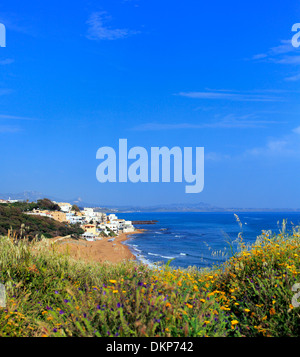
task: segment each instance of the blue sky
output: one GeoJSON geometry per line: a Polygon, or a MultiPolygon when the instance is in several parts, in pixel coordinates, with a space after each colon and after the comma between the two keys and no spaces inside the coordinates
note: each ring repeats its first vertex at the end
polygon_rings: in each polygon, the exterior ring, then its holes
{"type": "Polygon", "coordinates": [[[300,49],[291,46],[293,24],[300,22],[300,1],[209,1],[190,0],[182,1],[133,0],[77,1],[54,0],[50,2],[10,0],[0,3],[0,22],[7,27],[7,48],[0,48],[0,131],[1,159],[0,192],[37,191],[67,200],[77,197],[92,203],[119,205],[148,205],[162,203],[187,203],[205,202],[222,207],[299,208],[300,186],[300,49]],[[117,148],[119,138],[127,138],[129,147],[142,146],[149,150],[154,146],[205,147],[205,188],[200,194],[185,194],[185,183],[112,183],[100,184],[96,179],[97,160],[96,153],[99,147],[106,146],[117,148]]]}

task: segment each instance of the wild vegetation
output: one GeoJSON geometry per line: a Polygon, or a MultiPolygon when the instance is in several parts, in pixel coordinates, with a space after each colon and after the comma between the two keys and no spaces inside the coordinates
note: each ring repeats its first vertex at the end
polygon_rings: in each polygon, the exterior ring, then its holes
{"type": "Polygon", "coordinates": [[[42,199],[40,199],[36,202],[20,201],[12,203],[7,203],[1,204],[1,206],[18,208],[23,212],[33,211],[34,209],[39,210],[60,211],[61,209],[59,205],[46,198],[42,199]]]}
{"type": "Polygon", "coordinates": [[[252,337],[261,336],[299,336],[300,311],[295,304],[295,293],[292,289],[295,283],[299,282],[300,266],[300,230],[295,227],[289,234],[283,229],[279,235],[273,235],[269,232],[263,232],[254,245],[246,246],[241,239],[238,249],[226,263],[211,269],[173,269],[168,264],[154,269],[132,261],[115,265],[107,264],[86,263],[73,260],[66,254],[60,254],[48,240],[31,243],[20,240],[16,245],[7,237],[0,238],[0,282],[5,284],[7,296],[6,307],[0,310],[0,336],[173,336],[177,337],[206,336],[252,337]]]}
{"type": "Polygon", "coordinates": [[[67,223],[62,223],[50,218],[41,216],[32,215],[28,215],[23,212],[22,209],[14,204],[10,205],[4,205],[0,204],[0,235],[5,235],[9,234],[17,238],[27,238],[31,240],[35,238],[39,238],[43,236],[47,238],[70,235],[78,236],[85,232],[77,225],[71,225],[67,223]]]}

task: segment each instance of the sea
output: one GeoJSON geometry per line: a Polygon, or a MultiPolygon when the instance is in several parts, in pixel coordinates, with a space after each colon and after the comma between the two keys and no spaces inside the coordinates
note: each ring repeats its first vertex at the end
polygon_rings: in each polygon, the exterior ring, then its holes
{"type": "Polygon", "coordinates": [[[118,213],[118,217],[133,221],[147,221],[154,220],[158,222],[152,225],[136,224],[136,228],[145,229],[144,233],[130,235],[125,243],[138,260],[151,266],[155,266],[168,263],[175,268],[186,268],[190,266],[200,268],[211,267],[227,260],[238,248],[238,241],[239,233],[242,233],[243,241],[247,244],[253,244],[258,236],[264,231],[270,231],[274,233],[281,233],[283,220],[287,221],[286,230],[291,232],[294,227],[300,225],[300,212],[248,212],[236,213],[241,223],[238,223],[234,213],[228,212],[217,213],[191,212],[178,212],[174,213],[158,212],[130,212],[126,213],[118,213]]]}

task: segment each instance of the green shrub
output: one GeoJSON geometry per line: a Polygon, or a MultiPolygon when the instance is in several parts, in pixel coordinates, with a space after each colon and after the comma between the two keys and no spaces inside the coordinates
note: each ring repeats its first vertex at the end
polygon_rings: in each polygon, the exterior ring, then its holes
{"type": "Polygon", "coordinates": [[[300,256],[299,231],[288,234],[281,234],[276,236],[264,235],[251,247],[247,247],[242,243],[239,251],[223,265],[212,269],[172,269],[169,265],[159,266],[154,269],[137,262],[130,261],[117,264],[108,264],[86,263],[57,252],[54,245],[44,239],[40,242],[31,243],[21,242],[16,246],[6,237],[0,238],[0,282],[5,284],[7,292],[7,307],[0,310],[0,336],[164,336],[168,337],[203,336],[299,336],[299,310],[290,304],[293,296],[292,287],[297,281],[300,270],[300,256]]]}

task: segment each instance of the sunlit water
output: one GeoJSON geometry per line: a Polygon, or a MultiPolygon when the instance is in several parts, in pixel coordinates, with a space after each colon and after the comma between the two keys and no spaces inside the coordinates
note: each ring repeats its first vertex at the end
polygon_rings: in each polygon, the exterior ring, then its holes
{"type": "MultiPolygon", "coordinates": [[[[143,234],[138,234],[130,236],[129,240],[124,243],[130,247],[132,252],[139,260],[149,264],[160,262],[165,263],[172,259],[171,265],[175,267],[186,267],[190,266],[205,267],[222,262],[230,256],[230,246],[227,242],[236,240],[241,229],[233,213],[192,213],[129,213],[117,214],[121,218],[125,218],[129,220],[156,220],[159,222],[154,225],[136,225],[137,228],[142,228],[148,230],[143,234]]],[[[271,230],[278,233],[284,219],[288,220],[288,228],[292,229],[292,224],[296,225],[300,224],[300,213],[276,213],[256,212],[246,213],[238,213],[238,216],[243,224],[243,238],[246,243],[254,243],[257,236],[261,234],[263,230],[271,230]]]]}

